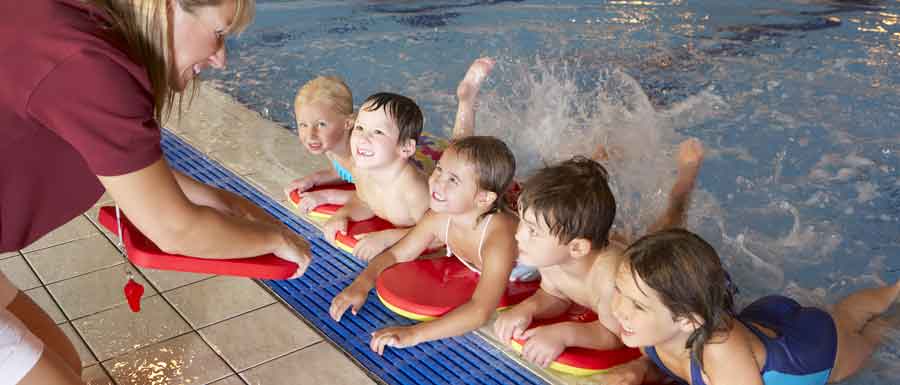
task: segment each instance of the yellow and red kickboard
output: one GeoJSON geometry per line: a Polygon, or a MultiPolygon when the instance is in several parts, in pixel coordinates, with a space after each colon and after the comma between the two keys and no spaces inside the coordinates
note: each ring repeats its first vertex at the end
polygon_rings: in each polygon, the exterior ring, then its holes
{"type": "Polygon", "coordinates": [[[392,223],[376,216],[366,220],[360,221],[349,221],[347,227],[347,233],[338,232],[335,236],[335,245],[342,250],[351,254],[358,241],[357,237],[369,233],[397,228],[392,223]]]}
{"type": "MultiPolygon", "coordinates": [[[[315,219],[326,220],[335,214],[343,205],[325,204],[316,207],[307,213],[308,216],[315,219]]],[[[340,183],[342,184],[324,185],[316,186],[306,191],[309,192],[324,190],[337,190],[354,191],[356,188],[354,184],[350,183],[340,183]]],[[[295,208],[298,208],[301,199],[299,190],[294,190],[290,192],[290,201],[295,208]]]]}
{"type": "MultiPolygon", "coordinates": [[[[170,254],[162,251],[121,214],[123,241],[129,260],[139,266],[154,269],[209,274],[226,275],[265,279],[286,279],[293,275],[298,267],[295,263],[281,259],[272,254],[248,258],[232,259],[210,259],[170,254]]],[[[99,211],[98,220],[105,228],[114,233],[118,232],[115,208],[111,206],[104,206],[99,211]]]]}
{"type": "MultiPolygon", "coordinates": [[[[376,290],[379,298],[384,305],[397,314],[417,321],[428,321],[440,317],[468,301],[475,291],[480,275],[470,270],[455,257],[439,257],[441,258],[415,260],[396,264],[383,272],[376,281],[376,290]]],[[[540,280],[531,282],[510,282],[498,306],[499,310],[514,305],[529,297],[540,287],[540,280]]]]}
{"type": "MultiPolygon", "coordinates": [[[[614,367],[631,361],[642,356],[639,349],[625,347],[613,350],[598,350],[579,347],[568,347],[562,353],[549,367],[554,370],[577,376],[588,376],[604,372],[614,367]]],[[[527,329],[562,322],[594,322],[599,318],[593,311],[574,304],[565,314],[552,318],[534,321],[527,329]]],[[[515,351],[521,353],[525,340],[512,339],[510,343],[515,351]]]]}

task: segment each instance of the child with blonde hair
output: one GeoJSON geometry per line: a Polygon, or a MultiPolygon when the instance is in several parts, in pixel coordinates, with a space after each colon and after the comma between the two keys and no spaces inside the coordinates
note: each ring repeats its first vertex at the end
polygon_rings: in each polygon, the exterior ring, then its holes
{"type": "Polygon", "coordinates": [[[354,118],[352,92],[341,78],[333,76],[319,76],[303,85],[299,90],[294,100],[294,112],[300,141],[309,152],[316,155],[325,154],[333,167],[318,171],[293,181],[285,188],[285,194],[289,196],[291,192],[297,190],[301,198],[298,209],[302,214],[322,204],[345,204],[354,192],[337,189],[322,189],[315,191],[306,191],[316,186],[336,184],[342,182],[353,183],[352,168],[352,159],[349,140],[354,118]]]}

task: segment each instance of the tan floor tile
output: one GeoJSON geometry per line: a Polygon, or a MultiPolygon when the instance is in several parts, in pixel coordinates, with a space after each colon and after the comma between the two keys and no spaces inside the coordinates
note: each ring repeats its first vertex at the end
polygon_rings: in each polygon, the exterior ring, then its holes
{"type": "Polygon", "coordinates": [[[23,253],[33,251],[84,238],[97,233],[97,229],[87,220],[83,216],[79,215],[68,223],[54,230],[36,241],[22,250],[23,253]]]}
{"type": "Polygon", "coordinates": [[[197,329],[211,324],[264,306],[275,302],[274,298],[251,279],[236,277],[217,276],[213,278],[173,290],[164,294],[181,314],[197,329]]]}
{"type": "Polygon", "coordinates": [[[113,266],[124,262],[124,259],[117,250],[103,235],[97,234],[92,236],[42,250],[26,253],[25,257],[32,266],[40,279],[47,284],[67,279],[79,275],[113,266]]]}
{"type": "Polygon", "coordinates": [[[215,382],[210,384],[211,385],[245,385],[245,383],[239,376],[235,375],[215,382]]]}
{"type": "Polygon", "coordinates": [[[336,385],[351,384],[355,385],[364,384],[375,384],[363,371],[337,350],[329,344],[323,342],[254,368],[242,373],[242,377],[251,385],[319,385],[323,384],[336,385]]]}
{"type": "Polygon", "coordinates": [[[319,336],[292,312],[279,303],[275,303],[266,307],[205,328],[199,331],[215,350],[219,352],[224,358],[235,370],[240,371],[302,348],[322,340],[319,336]]]}
{"type": "Polygon", "coordinates": [[[102,361],[134,350],[187,332],[191,329],[178,314],[159,295],[143,299],[141,311],[134,314],[127,305],[122,305],[110,310],[96,314],[74,321],[73,325],[80,333],[86,342],[96,354],[98,359],[102,361]]]}
{"type": "Polygon", "coordinates": [[[82,374],[82,378],[86,385],[115,385],[100,365],[94,365],[83,369],[82,374]]]}
{"type": "Polygon", "coordinates": [[[81,359],[82,367],[90,366],[98,363],[97,359],[95,358],[93,354],[69,322],[64,324],[60,325],[60,327],[75,347],[81,359]]]}
{"type": "Polygon", "coordinates": [[[21,290],[25,291],[33,288],[41,286],[40,281],[28,265],[23,257],[21,255],[8,258],[0,261],[0,269],[15,286],[21,290]]]}
{"type": "Polygon", "coordinates": [[[18,256],[21,254],[17,251],[12,251],[14,252],[4,252],[0,253],[0,260],[3,260],[14,256],[18,256]]]}
{"type": "Polygon", "coordinates": [[[231,370],[196,333],[190,333],[173,339],[149,346],[139,350],[111,360],[102,362],[104,366],[119,385],[143,385],[152,384],[156,385],[171,384],[206,384],[233,374],[231,370]]]}
{"type": "Polygon", "coordinates": [[[33,289],[25,291],[36,304],[49,315],[52,320],[57,324],[66,322],[66,319],[62,311],[52,298],[44,287],[38,287],[33,289]]]}
{"type": "MultiPolygon", "coordinates": [[[[126,269],[135,270],[130,264],[124,263],[119,265],[48,285],[47,287],[51,294],[57,301],[68,318],[74,320],[84,316],[111,308],[126,302],[123,290],[127,280],[126,269]]],[[[144,298],[158,293],[138,274],[134,274],[135,281],[143,285],[145,289],[144,298]]]]}
{"type": "Polygon", "coordinates": [[[157,289],[163,292],[207,279],[213,277],[213,275],[192,273],[173,271],[167,271],[143,268],[139,268],[146,278],[155,285],[157,289]]]}

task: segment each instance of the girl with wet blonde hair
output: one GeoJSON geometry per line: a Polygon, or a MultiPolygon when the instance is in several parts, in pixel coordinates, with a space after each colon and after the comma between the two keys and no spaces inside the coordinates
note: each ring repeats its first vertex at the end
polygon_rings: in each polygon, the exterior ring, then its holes
{"type": "MultiPolygon", "coordinates": [[[[181,95],[205,69],[225,67],[225,36],[242,31],[254,18],[255,0],[31,0],[0,2],[0,85],[0,195],[0,254],[21,249],[93,207],[105,190],[135,225],[165,252],[219,259],[247,257],[270,253],[299,264],[295,276],[303,273],[309,262],[309,244],[244,198],[198,182],[170,168],[162,156],[160,125],[176,106],[181,112],[181,95]]],[[[31,299],[0,274],[0,385],[23,384],[80,384],[81,361],[63,332],[31,299]]]]}

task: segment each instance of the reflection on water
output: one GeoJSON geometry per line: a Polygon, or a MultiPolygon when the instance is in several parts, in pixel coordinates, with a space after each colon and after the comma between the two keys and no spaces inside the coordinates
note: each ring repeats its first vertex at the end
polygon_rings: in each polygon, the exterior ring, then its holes
{"type": "MultiPolygon", "coordinates": [[[[680,138],[699,137],[708,149],[691,215],[691,226],[716,246],[742,290],[742,302],[769,292],[788,293],[806,303],[830,303],[853,290],[900,278],[892,269],[900,268],[900,138],[894,122],[900,120],[898,61],[900,57],[900,3],[889,1],[713,1],[689,2],[675,1],[583,1],[459,2],[357,1],[342,3],[286,1],[260,2],[257,22],[241,39],[228,41],[230,68],[212,80],[222,89],[291,129],[291,102],[296,88],[319,73],[343,75],[359,100],[376,91],[388,90],[413,96],[425,109],[427,130],[446,133],[455,112],[454,88],[472,59],[484,54],[498,58],[498,65],[485,88],[477,118],[478,132],[497,134],[512,145],[525,173],[543,163],[590,152],[597,143],[622,147],[623,158],[609,165],[620,207],[617,227],[637,233],[660,207],[674,175],[673,153],[680,138]]],[[[900,337],[895,326],[870,369],[847,383],[860,384],[898,383],[900,337]]]]}

